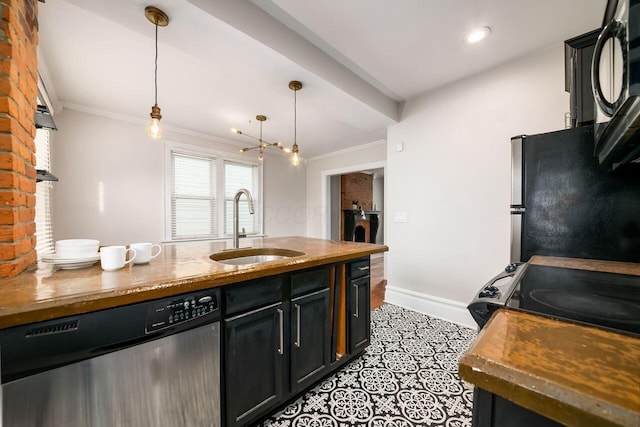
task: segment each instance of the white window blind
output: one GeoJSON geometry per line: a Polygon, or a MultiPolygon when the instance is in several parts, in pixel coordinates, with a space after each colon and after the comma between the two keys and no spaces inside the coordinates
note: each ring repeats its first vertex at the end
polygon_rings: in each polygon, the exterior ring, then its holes
{"type": "Polygon", "coordinates": [[[218,209],[216,203],[217,188],[216,183],[216,159],[212,157],[188,154],[172,151],[172,174],[173,182],[171,196],[171,240],[203,238],[218,238],[218,209]]]}
{"type": "Polygon", "coordinates": [[[242,195],[239,200],[239,228],[241,232],[244,229],[247,235],[255,235],[261,233],[261,198],[259,180],[259,171],[258,166],[225,161],[224,166],[225,194],[225,235],[229,236],[233,234],[233,202],[235,194],[238,190],[243,188],[249,190],[254,200],[254,214],[249,214],[248,203],[246,196],[242,195]]]}
{"type": "Polygon", "coordinates": [[[246,235],[262,235],[263,204],[261,191],[262,187],[262,174],[260,165],[231,154],[218,152],[206,148],[168,141],[165,152],[166,178],[166,238],[172,241],[206,239],[220,239],[232,237],[233,231],[233,202],[236,192],[242,188],[248,189],[254,199],[254,214],[249,214],[248,203],[244,195],[239,199],[239,218],[240,232],[244,228],[246,235]]]}
{"type": "MultiPolygon", "coordinates": [[[[36,239],[36,252],[39,259],[46,255],[54,252],[54,248],[51,211],[51,197],[52,183],[48,181],[43,181],[36,184],[36,205],[35,209],[36,239]]],[[[41,169],[51,171],[50,156],[50,131],[47,129],[37,129],[35,138],[36,152],[36,169],[41,169]]]]}

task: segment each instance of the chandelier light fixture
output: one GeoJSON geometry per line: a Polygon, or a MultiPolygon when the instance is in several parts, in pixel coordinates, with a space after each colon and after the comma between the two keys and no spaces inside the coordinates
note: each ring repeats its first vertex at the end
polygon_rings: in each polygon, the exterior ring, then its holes
{"type": "Polygon", "coordinates": [[[291,161],[294,166],[299,166],[299,149],[297,143],[297,91],[302,88],[302,83],[298,81],[289,81],[289,88],[294,91],[294,142],[291,151],[293,155],[291,161]]]}
{"type": "Polygon", "coordinates": [[[300,161],[299,154],[299,148],[297,142],[297,91],[301,89],[303,85],[298,81],[289,81],[289,88],[294,91],[294,141],[291,149],[285,147],[279,142],[271,143],[267,142],[262,139],[262,123],[267,120],[267,116],[261,115],[255,117],[260,123],[260,137],[255,137],[245,133],[238,129],[232,127],[231,132],[240,135],[244,135],[258,141],[259,145],[240,149],[240,154],[255,149],[259,149],[259,160],[263,161],[263,154],[265,149],[269,147],[274,147],[288,153],[292,153],[291,161],[294,166],[298,166],[300,161]]]}
{"type": "Polygon", "coordinates": [[[285,148],[280,142],[271,143],[267,142],[262,139],[263,134],[262,125],[263,127],[263,122],[267,120],[267,117],[263,115],[257,115],[256,118],[260,123],[260,132],[259,137],[255,137],[240,130],[232,127],[231,132],[240,135],[244,135],[250,138],[257,140],[259,143],[259,145],[250,147],[243,148],[239,150],[241,154],[242,153],[255,149],[259,149],[259,154],[258,158],[261,162],[264,158],[264,150],[269,147],[274,147],[286,152],[290,152],[289,148],[285,148]]]}
{"type": "Polygon", "coordinates": [[[158,26],[164,27],[168,25],[169,19],[165,12],[153,6],[147,6],[145,9],[145,16],[151,23],[155,25],[155,49],[154,72],[154,105],[152,106],[150,115],[151,119],[148,130],[149,136],[155,139],[159,139],[161,136],[161,130],[160,121],[162,117],[160,112],[160,108],[157,103],[157,77],[158,41],[158,26]]]}

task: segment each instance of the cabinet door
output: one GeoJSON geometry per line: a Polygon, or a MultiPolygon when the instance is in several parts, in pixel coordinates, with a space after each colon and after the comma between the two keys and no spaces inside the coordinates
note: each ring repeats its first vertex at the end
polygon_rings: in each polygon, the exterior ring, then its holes
{"type": "Polygon", "coordinates": [[[370,338],[370,277],[366,276],[357,279],[351,280],[349,284],[349,351],[351,354],[359,352],[368,346],[370,338]]]}
{"type": "Polygon", "coordinates": [[[283,302],[233,317],[225,320],[226,347],[225,351],[226,415],[226,426],[247,425],[264,415],[272,408],[282,402],[284,395],[285,342],[284,329],[287,314],[283,302]]]}
{"type": "Polygon", "coordinates": [[[330,351],[330,340],[329,327],[330,323],[329,298],[329,289],[325,289],[300,297],[291,300],[291,388],[294,393],[303,389],[324,374],[329,363],[330,351]]]}

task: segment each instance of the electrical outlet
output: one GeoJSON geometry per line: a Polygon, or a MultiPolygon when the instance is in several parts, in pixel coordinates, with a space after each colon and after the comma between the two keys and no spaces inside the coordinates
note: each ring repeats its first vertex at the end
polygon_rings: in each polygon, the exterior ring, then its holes
{"type": "Polygon", "coordinates": [[[398,212],[394,213],[393,221],[396,223],[406,223],[408,222],[407,213],[405,212],[398,212]]]}

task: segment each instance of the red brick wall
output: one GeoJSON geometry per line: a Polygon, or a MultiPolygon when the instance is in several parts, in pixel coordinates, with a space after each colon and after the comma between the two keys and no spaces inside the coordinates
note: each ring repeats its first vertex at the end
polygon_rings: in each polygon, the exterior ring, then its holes
{"type": "Polygon", "coordinates": [[[341,209],[351,209],[352,205],[352,200],[357,199],[359,203],[358,204],[365,210],[372,210],[373,201],[373,179],[372,175],[361,173],[354,173],[341,176],[341,209]]]}
{"type": "Polygon", "coordinates": [[[34,113],[37,101],[37,60],[36,49],[38,40],[37,7],[37,0],[0,0],[0,212],[0,277],[15,276],[36,262],[35,241],[35,147],[34,140],[35,134],[34,113]]]}

